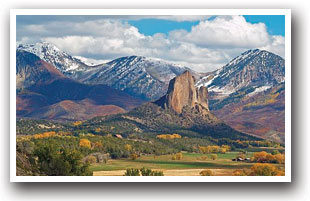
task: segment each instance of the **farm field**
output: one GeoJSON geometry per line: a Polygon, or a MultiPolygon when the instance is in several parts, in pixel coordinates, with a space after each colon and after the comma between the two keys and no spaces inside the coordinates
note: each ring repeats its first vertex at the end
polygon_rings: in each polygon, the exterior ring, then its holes
{"type": "MultiPolygon", "coordinates": [[[[253,163],[241,162],[232,161],[231,159],[237,156],[238,152],[228,152],[224,154],[217,154],[218,158],[215,160],[211,160],[211,154],[189,153],[183,153],[183,158],[180,160],[171,160],[172,155],[150,156],[142,156],[135,160],[129,159],[124,159],[110,160],[105,164],[94,164],[89,168],[93,172],[93,176],[122,176],[127,168],[138,168],[138,169],[143,167],[158,171],[163,171],[165,176],[198,176],[201,171],[205,169],[211,169],[215,176],[227,176],[232,175],[233,171],[238,169],[249,168],[253,165],[253,163]]],[[[250,152],[245,157],[250,157],[254,154],[250,152]]],[[[284,167],[284,165],[276,165],[279,167],[284,167]]]]}

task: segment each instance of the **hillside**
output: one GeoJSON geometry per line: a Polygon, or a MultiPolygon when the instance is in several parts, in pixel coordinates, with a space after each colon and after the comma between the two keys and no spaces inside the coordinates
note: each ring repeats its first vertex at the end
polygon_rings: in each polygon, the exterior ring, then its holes
{"type": "Polygon", "coordinates": [[[16,74],[17,80],[17,97],[16,101],[17,107],[17,117],[24,117],[41,119],[74,120],[83,120],[103,115],[122,113],[135,107],[141,104],[142,101],[129,95],[125,92],[119,91],[105,85],[87,85],[76,81],[66,77],[52,65],[47,63],[32,53],[18,50],[17,53],[16,74]]]}
{"type": "Polygon", "coordinates": [[[203,86],[207,86],[209,91],[209,102],[211,111],[219,118],[235,129],[240,131],[246,133],[283,143],[285,141],[284,137],[285,119],[285,74],[284,59],[272,53],[262,50],[255,49],[247,51],[235,58],[222,68],[208,74],[196,83],[196,87],[203,86]]]}
{"type": "Polygon", "coordinates": [[[56,69],[67,77],[80,82],[93,85],[102,84],[107,85],[115,89],[123,91],[133,96],[147,100],[155,100],[164,95],[167,89],[169,81],[176,76],[179,75],[190,68],[166,62],[140,56],[130,56],[118,58],[103,64],[91,66],[85,63],[77,57],[74,57],[56,47],[52,44],[44,42],[31,44],[22,44],[17,47],[17,51],[25,51],[37,55],[42,60],[56,67],[56,69]]]}
{"type": "Polygon", "coordinates": [[[92,84],[105,84],[110,86],[113,88],[125,91],[134,96],[142,98],[148,100],[152,100],[157,99],[163,95],[164,95],[168,87],[168,84],[171,79],[183,73],[187,69],[184,67],[180,67],[176,65],[139,56],[129,56],[116,59],[112,61],[102,65],[101,69],[88,78],[85,82],[92,84]]]}
{"type": "Polygon", "coordinates": [[[248,97],[237,103],[227,105],[220,110],[213,111],[216,116],[224,121],[233,128],[242,132],[259,136],[266,139],[283,143],[285,142],[285,93],[284,84],[280,85],[272,88],[264,92],[259,93],[254,96],[248,97]]]}
{"type": "Polygon", "coordinates": [[[169,88],[166,95],[162,98],[152,103],[150,102],[138,107],[127,113],[97,118],[87,121],[83,125],[83,129],[88,129],[95,125],[107,132],[118,133],[128,135],[132,133],[180,133],[187,136],[209,136],[213,138],[246,139],[257,139],[254,137],[248,136],[233,129],[217,118],[209,111],[207,101],[202,97],[207,94],[207,89],[196,90],[194,86],[194,77],[187,71],[170,81],[169,88]]]}

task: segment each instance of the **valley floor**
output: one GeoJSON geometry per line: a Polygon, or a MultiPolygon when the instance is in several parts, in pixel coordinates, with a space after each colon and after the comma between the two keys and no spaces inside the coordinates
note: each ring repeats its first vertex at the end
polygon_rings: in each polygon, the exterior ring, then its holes
{"type": "MultiPolygon", "coordinates": [[[[123,176],[127,168],[141,168],[143,167],[158,171],[163,171],[165,176],[199,176],[201,171],[206,169],[210,169],[214,176],[232,176],[234,171],[238,169],[250,169],[254,163],[240,162],[235,162],[230,159],[235,158],[238,152],[228,152],[224,154],[217,154],[218,158],[216,160],[212,160],[210,156],[212,154],[185,153],[183,154],[183,158],[180,160],[172,160],[171,155],[153,156],[142,156],[135,160],[127,159],[110,160],[105,164],[95,164],[90,167],[93,172],[93,176],[123,176]],[[206,159],[205,157],[209,157],[206,159]]],[[[248,153],[246,157],[251,157],[254,153],[248,153]]],[[[284,167],[284,165],[277,165],[279,167],[284,167]]]]}

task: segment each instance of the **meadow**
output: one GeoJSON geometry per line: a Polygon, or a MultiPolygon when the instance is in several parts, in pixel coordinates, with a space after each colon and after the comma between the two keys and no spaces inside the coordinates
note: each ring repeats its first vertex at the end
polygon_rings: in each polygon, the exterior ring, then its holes
{"type": "MultiPolygon", "coordinates": [[[[122,176],[127,168],[134,168],[139,169],[143,167],[158,171],[163,171],[165,176],[199,176],[199,174],[202,170],[207,169],[212,170],[215,176],[227,176],[232,175],[235,170],[244,169],[244,168],[249,169],[255,164],[250,162],[232,161],[233,157],[234,159],[240,152],[227,152],[224,154],[217,154],[217,159],[212,160],[211,154],[191,153],[182,153],[183,156],[181,160],[172,160],[172,155],[163,155],[159,156],[149,155],[141,156],[135,160],[129,159],[115,159],[110,160],[105,164],[94,164],[90,166],[90,170],[92,171],[94,176],[122,176]]],[[[253,157],[253,152],[248,152],[246,155],[247,159],[253,157]]],[[[275,164],[279,168],[284,168],[284,164],[275,164]]]]}
{"type": "Polygon", "coordinates": [[[239,171],[239,173],[249,175],[253,174],[258,175],[283,175],[285,162],[284,153],[285,148],[279,144],[266,141],[242,141],[238,140],[232,141],[225,139],[197,138],[185,138],[178,134],[162,134],[154,137],[150,136],[131,136],[127,138],[123,138],[118,135],[114,136],[108,135],[103,136],[91,134],[80,134],[76,135],[69,132],[56,132],[52,131],[33,135],[21,136],[17,136],[17,175],[47,175],[52,176],[73,175],[79,176],[88,175],[101,176],[99,175],[122,176],[130,169],[134,171],[140,170],[144,167],[148,171],[157,171],[165,176],[173,175],[182,176],[199,176],[201,172],[205,170],[212,171],[212,175],[235,175],[235,171],[239,171]],[[263,164],[256,172],[252,172],[254,164],[263,164]],[[242,161],[231,160],[239,158],[242,161]]]}

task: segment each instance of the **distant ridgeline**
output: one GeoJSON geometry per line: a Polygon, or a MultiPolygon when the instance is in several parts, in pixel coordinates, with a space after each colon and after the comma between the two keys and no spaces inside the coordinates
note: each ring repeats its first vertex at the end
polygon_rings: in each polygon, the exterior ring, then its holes
{"type": "Polygon", "coordinates": [[[279,56],[264,50],[250,50],[243,53],[218,70],[207,73],[198,73],[186,67],[138,56],[131,56],[119,58],[103,64],[90,65],[62,51],[50,43],[36,43],[38,44],[22,45],[18,46],[16,52],[17,118],[26,119],[18,123],[18,127],[34,119],[55,120],[68,123],[51,123],[57,125],[53,128],[41,126],[17,128],[18,133],[32,132],[35,130],[70,129],[70,122],[81,120],[86,130],[95,122],[103,126],[106,132],[110,132],[106,125],[110,125],[121,133],[153,132],[164,133],[171,133],[175,130],[191,135],[235,138],[252,135],[262,138],[284,143],[285,101],[285,60],[279,56]]]}

